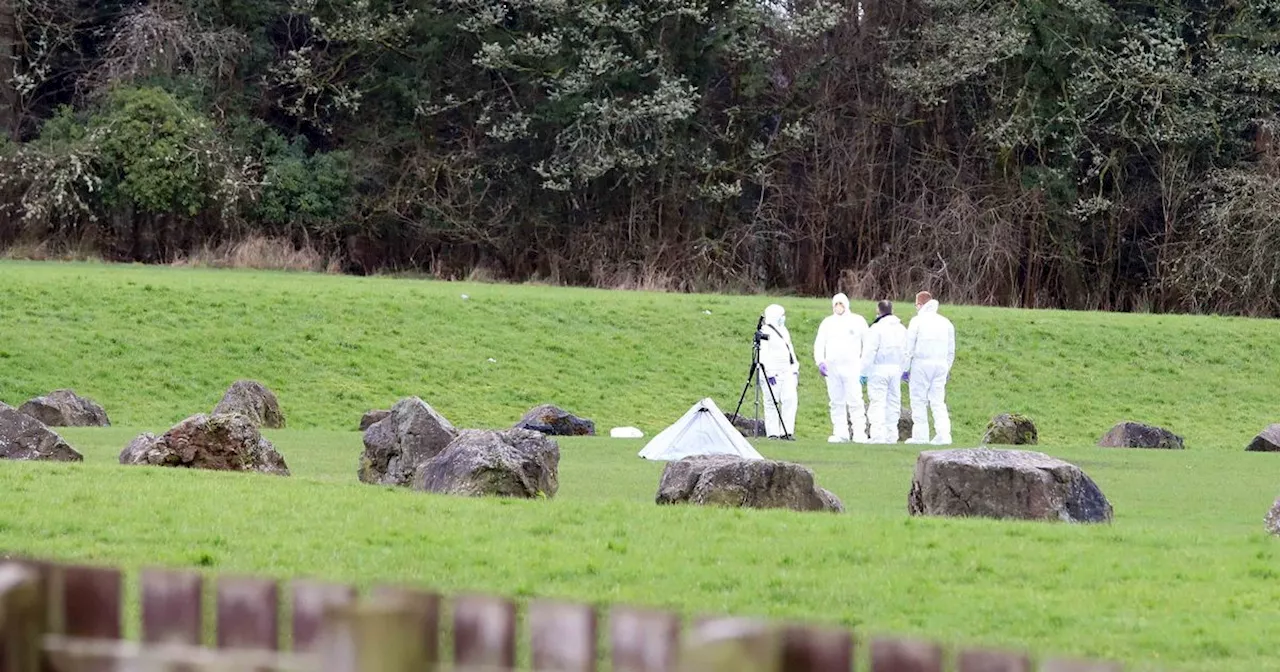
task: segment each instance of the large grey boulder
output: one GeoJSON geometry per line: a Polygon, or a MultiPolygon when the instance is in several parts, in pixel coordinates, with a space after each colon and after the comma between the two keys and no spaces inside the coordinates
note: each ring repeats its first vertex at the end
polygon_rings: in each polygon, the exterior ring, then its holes
{"type": "Polygon", "coordinates": [[[596,434],[594,421],[579,417],[551,404],[542,404],[531,409],[516,423],[515,428],[526,429],[554,436],[587,436],[596,434]]]}
{"type": "Polygon", "coordinates": [[[731,423],[743,436],[748,438],[766,436],[766,427],[763,419],[757,419],[739,414],[735,417],[730,417],[731,423]]]}
{"type": "Polygon", "coordinates": [[[558,444],[542,433],[531,430],[515,428],[501,431],[473,429],[463,430],[445,449],[422,464],[413,480],[413,489],[436,493],[466,496],[493,496],[523,498],[552,498],[558,490],[558,466],[560,455],[558,444]]]}
{"type": "Polygon", "coordinates": [[[242,414],[199,414],[189,417],[171,428],[160,437],[146,432],[132,440],[119,454],[119,463],[126,465],[142,465],[244,472],[251,471],[287,477],[290,473],[283,457],[278,453],[271,442],[261,436],[258,425],[242,414]]]}
{"type": "Polygon", "coordinates": [[[1280,498],[1278,498],[1273,505],[1264,519],[1265,528],[1269,534],[1280,536],[1280,498]]]}
{"type": "Polygon", "coordinates": [[[418,468],[427,460],[437,455],[456,438],[458,432],[451,423],[420,398],[415,396],[402,399],[394,405],[387,416],[369,426],[363,433],[364,450],[361,455],[358,471],[359,480],[365,483],[382,485],[409,486],[418,468]]]}
{"type": "Polygon", "coordinates": [[[18,411],[36,419],[46,426],[111,426],[107,414],[101,406],[89,399],[81,397],[69,389],[57,389],[48,394],[28,400],[19,407],[18,411]]]}
{"type": "Polygon", "coordinates": [[[1100,439],[1097,445],[1101,447],[1128,447],[1162,449],[1185,449],[1183,438],[1166,429],[1137,422],[1125,421],[1117,424],[1100,439]]]}
{"type": "Polygon", "coordinates": [[[21,460],[62,461],[66,462],[83,461],[83,456],[69,445],[62,437],[35,418],[0,401],[0,459],[21,460]]]}
{"type": "Polygon", "coordinates": [[[1113,516],[1112,506],[1095,483],[1076,466],[1039,452],[1021,450],[976,448],[926,451],[919,453],[908,498],[908,512],[913,515],[1003,518],[1076,522],[1109,522],[1113,516]]]}
{"type": "Polygon", "coordinates": [[[799,511],[844,511],[843,505],[835,495],[817,486],[813,472],[803,465],[771,460],[748,459],[727,455],[700,455],[669,462],[663,472],[655,500],[659,504],[687,503],[691,504],[759,508],[784,508],[799,511]]]}
{"type": "Polygon", "coordinates": [[[1006,413],[994,417],[988,425],[981,442],[985,444],[1010,445],[1034,445],[1038,443],[1038,431],[1033,421],[1024,415],[1013,413],[1006,413]]]}
{"type": "Polygon", "coordinates": [[[1270,424],[1255,437],[1246,448],[1246,451],[1253,452],[1280,452],[1280,424],[1270,424]]]}
{"type": "Polygon", "coordinates": [[[250,380],[237,380],[230,386],[212,412],[215,415],[235,413],[242,415],[261,427],[272,428],[283,428],[287,422],[280,410],[277,397],[272,391],[259,382],[250,380]]]}

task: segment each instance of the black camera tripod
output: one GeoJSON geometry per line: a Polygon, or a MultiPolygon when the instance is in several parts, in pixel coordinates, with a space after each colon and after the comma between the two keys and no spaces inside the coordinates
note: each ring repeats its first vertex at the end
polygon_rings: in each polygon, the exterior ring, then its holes
{"type": "Polygon", "coordinates": [[[761,395],[759,380],[763,378],[774,407],[777,413],[782,436],[789,436],[781,410],[772,386],[769,382],[767,370],[759,361],[761,341],[768,340],[770,336],[762,332],[764,316],[761,315],[753,336],[752,362],[737,406],[731,417],[731,422],[736,421],[748,390],[754,385],[755,391],[753,398],[753,432],[759,437],[761,395]]]}

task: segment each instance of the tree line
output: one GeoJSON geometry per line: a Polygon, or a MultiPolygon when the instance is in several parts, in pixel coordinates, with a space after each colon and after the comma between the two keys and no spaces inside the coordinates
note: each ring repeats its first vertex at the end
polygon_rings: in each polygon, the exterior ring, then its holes
{"type": "Polygon", "coordinates": [[[339,256],[346,271],[415,270],[454,278],[480,272],[498,278],[603,286],[653,286],[679,291],[734,289],[902,297],[923,286],[949,302],[1084,309],[1280,314],[1280,190],[1273,140],[1280,89],[1280,0],[903,0],[0,0],[0,244],[34,240],[90,248],[106,258],[163,263],[202,245],[268,235],[339,256]]]}

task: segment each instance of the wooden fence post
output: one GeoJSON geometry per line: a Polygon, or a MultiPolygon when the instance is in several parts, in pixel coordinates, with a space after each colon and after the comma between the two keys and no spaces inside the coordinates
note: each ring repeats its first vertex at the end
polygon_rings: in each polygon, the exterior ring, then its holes
{"type": "Polygon", "coordinates": [[[595,672],[597,653],[597,626],[595,611],[589,606],[548,601],[536,601],[530,605],[529,614],[533,670],[540,672],[595,672]]]}
{"type": "Polygon", "coordinates": [[[43,630],[40,588],[40,583],[35,572],[16,563],[6,563],[0,566],[0,672],[38,672],[40,664],[40,638],[43,630]]]}
{"type": "Polygon", "coordinates": [[[170,643],[199,646],[203,639],[203,610],[202,577],[195,572],[178,572],[150,569],[145,569],[140,573],[141,597],[142,641],[146,643],[170,643]]]}
{"type": "Polygon", "coordinates": [[[846,630],[808,626],[791,626],[784,631],[783,669],[789,672],[852,672],[855,652],[853,634],[846,630]]]}
{"type": "Polygon", "coordinates": [[[82,566],[67,566],[62,568],[62,601],[64,620],[64,633],[69,637],[116,641],[122,637],[121,608],[122,584],[119,569],[82,566]]]}
{"type": "Polygon", "coordinates": [[[680,623],[678,618],[672,613],[616,606],[609,612],[612,661],[613,672],[670,672],[676,669],[680,636],[680,623]]]}
{"type": "Polygon", "coordinates": [[[441,599],[438,594],[415,591],[394,586],[381,585],[375,587],[370,594],[372,599],[382,602],[399,605],[406,615],[406,619],[416,624],[417,636],[427,670],[436,670],[440,662],[440,609],[441,599]]]}
{"type": "Polygon", "coordinates": [[[412,605],[390,600],[376,600],[372,602],[345,605],[334,604],[324,609],[323,620],[314,643],[315,658],[321,662],[320,672],[420,672],[429,666],[425,650],[420,641],[421,623],[415,616],[412,605]]]}
{"type": "Polygon", "coordinates": [[[292,651],[300,653],[310,652],[317,645],[325,614],[331,607],[352,605],[356,599],[356,590],[352,586],[320,582],[302,579],[293,581],[291,586],[292,598],[292,651]]]}
{"type": "Polygon", "coordinates": [[[478,595],[467,595],[455,599],[453,612],[454,660],[457,668],[469,667],[499,669],[512,669],[515,665],[516,629],[515,605],[511,601],[495,597],[478,595]]]}
{"type": "Polygon", "coordinates": [[[217,586],[217,647],[223,649],[238,649],[277,650],[279,646],[278,613],[278,585],[273,581],[255,578],[223,576],[218,579],[217,586]]]}
{"type": "Polygon", "coordinates": [[[737,618],[699,618],[695,622],[689,637],[680,650],[677,670],[681,672],[783,672],[784,631],[771,624],[753,619],[737,618]]]}

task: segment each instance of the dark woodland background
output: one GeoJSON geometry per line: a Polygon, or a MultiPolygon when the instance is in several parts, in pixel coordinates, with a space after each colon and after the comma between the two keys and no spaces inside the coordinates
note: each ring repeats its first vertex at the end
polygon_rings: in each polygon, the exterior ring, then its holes
{"type": "Polygon", "coordinates": [[[1280,0],[935,0],[766,3],[731,0],[168,0],[158,2],[0,0],[0,241],[13,255],[60,254],[160,263],[211,256],[252,265],[273,254],[279,263],[358,273],[408,271],[440,276],[676,290],[846,292],[859,297],[902,296],[926,286],[948,302],[1085,309],[1280,314],[1280,176],[1271,140],[1280,103],[1280,0]]]}

